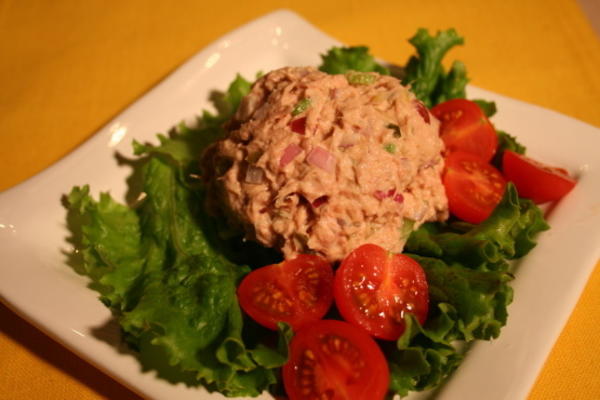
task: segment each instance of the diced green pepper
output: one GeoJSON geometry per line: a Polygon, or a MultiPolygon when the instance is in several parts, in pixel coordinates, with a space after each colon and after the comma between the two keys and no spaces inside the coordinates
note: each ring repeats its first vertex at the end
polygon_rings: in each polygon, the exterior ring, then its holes
{"type": "Polygon", "coordinates": [[[311,105],[313,101],[309,98],[304,98],[298,102],[294,107],[292,111],[292,116],[296,116],[302,113],[308,109],[311,105]]]}

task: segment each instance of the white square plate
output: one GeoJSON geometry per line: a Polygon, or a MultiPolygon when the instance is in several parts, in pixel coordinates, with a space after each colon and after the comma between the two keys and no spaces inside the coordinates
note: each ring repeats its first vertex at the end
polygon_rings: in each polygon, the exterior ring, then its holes
{"type": "MultiPolygon", "coordinates": [[[[66,238],[70,235],[65,225],[66,212],[60,198],[74,186],[90,183],[94,193],[110,190],[115,198],[122,199],[126,190],[125,181],[130,171],[116,162],[115,153],[131,156],[131,140],[154,141],[156,132],[165,132],[180,121],[191,119],[205,108],[209,108],[208,95],[212,89],[225,89],[237,72],[251,79],[257,71],[266,71],[288,65],[317,65],[320,61],[319,55],[338,43],[290,11],[277,11],[254,21],[221,38],[193,57],[152,90],[132,105],[78,149],[45,171],[0,195],[0,253],[3,257],[0,272],[0,294],[3,301],[38,327],[82,357],[146,397],[161,399],[215,399],[223,396],[168,383],[156,377],[153,372],[143,372],[134,356],[118,348],[118,329],[109,323],[111,314],[97,299],[97,294],[86,287],[87,280],[66,266],[66,252],[70,251],[66,238]]],[[[600,129],[560,114],[476,88],[469,87],[469,97],[496,101],[499,111],[493,120],[498,128],[517,136],[528,148],[529,154],[550,164],[565,166],[579,178],[578,186],[548,216],[552,229],[540,235],[538,246],[520,263],[514,283],[515,299],[509,310],[511,316],[499,339],[474,345],[462,365],[437,395],[440,399],[524,399],[573,308],[600,253],[600,129]]]]}

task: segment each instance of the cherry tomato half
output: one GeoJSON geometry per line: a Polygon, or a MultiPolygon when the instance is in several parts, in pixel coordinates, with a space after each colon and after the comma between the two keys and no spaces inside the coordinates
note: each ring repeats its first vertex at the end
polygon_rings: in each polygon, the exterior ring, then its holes
{"type": "Polygon", "coordinates": [[[406,313],[413,313],[421,323],[425,322],[428,311],[428,287],[424,271],[416,261],[405,255],[391,253],[374,244],[365,244],[352,251],[342,262],[336,273],[334,284],[334,298],[339,311],[345,320],[360,327],[373,336],[385,340],[395,340],[402,334],[405,328],[404,317],[406,313]]]}
{"type": "Polygon", "coordinates": [[[315,255],[300,255],[294,259],[280,263],[259,268],[249,273],[242,281],[238,288],[237,294],[242,309],[258,323],[270,329],[276,329],[277,322],[281,321],[289,323],[295,331],[322,318],[331,306],[333,299],[332,291],[333,281],[333,271],[331,265],[324,259],[315,255]]]}
{"type": "Polygon", "coordinates": [[[472,154],[458,151],[448,155],[445,159],[445,167],[442,177],[442,181],[445,188],[450,212],[458,218],[471,223],[477,224],[485,220],[492,212],[502,198],[506,187],[506,182],[500,171],[484,160],[472,154]]]}
{"type": "Polygon", "coordinates": [[[321,399],[344,400],[382,400],[388,391],[389,379],[389,371],[385,357],[376,342],[368,335],[358,328],[344,321],[330,320],[321,320],[298,331],[291,341],[289,359],[283,368],[283,378],[284,386],[290,400],[308,400],[321,399]]]}
{"type": "Polygon", "coordinates": [[[503,161],[502,166],[505,177],[514,183],[520,196],[530,199],[539,204],[541,203],[558,200],[572,190],[576,183],[574,179],[569,176],[567,171],[561,168],[553,167],[545,165],[530,158],[512,151],[506,150],[503,155],[503,161]]]}
{"type": "Polygon", "coordinates": [[[462,151],[468,152],[474,154],[487,161],[491,160],[496,151],[498,144],[498,139],[495,129],[478,105],[471,101],[464,99],[452,99],[442,103],[438,104],[431,109],[432,114],[440,120],[440,135],[446,147],[447,152],[462,151]]]}

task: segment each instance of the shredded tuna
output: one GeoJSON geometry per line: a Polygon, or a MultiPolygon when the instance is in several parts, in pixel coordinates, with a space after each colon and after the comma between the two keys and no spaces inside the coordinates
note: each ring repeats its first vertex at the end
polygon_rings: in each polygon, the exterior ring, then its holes
{"type": "Polygon", "coordinates": [[[290,67],[273,71],[256,81],[230,123],[228,135],[209,148],[203,157],[211,194],[209,204],[210,210],[226,215],[229,223],[244,229],[247,238],[281,250],[287,258],[306,252],[319,253],[331,261],[338,261],[362,243],[375,243],[393,252],[401,252],[406,239],[405,221],[410,220],[414,230],[426,221],[447,219],[447,201],[441,181],[443,144],[438,135],[439,122],[396,78],[372,73],[361,75],[361,84],[351,84],[345,75],[329,75],[309,67],[290,67]],[[219,160],[227,160],[225,172],[216,168],[219,160]],[[261,170],[261,177],[245,174],[261,170]]]}

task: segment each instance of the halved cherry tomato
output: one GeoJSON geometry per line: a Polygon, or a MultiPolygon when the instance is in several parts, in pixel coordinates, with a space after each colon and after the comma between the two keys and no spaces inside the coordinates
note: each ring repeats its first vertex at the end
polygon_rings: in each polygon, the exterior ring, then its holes
{"type": "Polygon", "coordinates": [[[346,322],[334,320],[321,320],[298,331],[291,341],[289,359],[283,368],[283,378],[284,386],[290,400],[334,399],[339,400],[382,400],[388,391],[389,379],[389,371],[385,357],[376,342],[368,335],[358,328],[346,322]]]}
{"type": "Polygon", "coordinates": [[[281,321],[289,323],[295,331],[322,318],[331,306],[332,302],[333,271],[331,265],[324,259],[315,255],[299,255],[297,258],[280,263],[259,268],[248,274],[242,281],[237,290],[238,299],[243,310],[258,323],[270,329],[277,329],[277,322],[281,321]]]}
{"type": "Polygon", "coordinates": [[[448,153],[456,151],[464,151],[474,154],[487,161],[491,160],[496,151],[498,144],[498,139],[495,129],[478,105],[471,101],[464,99],[452,99],[442,103],[438,104],[431,109],[432,114],[441,121],[440,131],[440,135],[446,147],[448,153]]]}
{"type": "Polygon", "coordinates": [[[402,254],[393,254],[374,244],[365,244],[352,251],[342,262],[336,273],[334,285],[334,298],[339,311],[345,320],[362,328],[374,337],[387,340],[395,340],[402,334],[405,328],[404,317],[406,313],[413,313],[422,324],[426,321],[428,310],[428,287],[424,271],[415,260],[402,254]]]}
{"type": "Polygon", "coordinates": [[[490,164],[477,156],[469,153],[457,151],[448,155],[445,159],[445,167],[442,177],[442,181],[446,192],[450,212],[458,218],[471,223],[477,224],[485,220],[492,212],[502,198],[506,187],[506,181],[500,172],[490,164]]]}
{"type": "Polygon", "coordinates": [[[506,178],[514,183],[520,196],[531,199],[537,204],[558,200],[572,190],[576,183],[574,179],[570,177],[567,171],[561,168],[548,166],[532,159],[509,150],[505,150],[503,156],[502,168],[506,178]]]}

